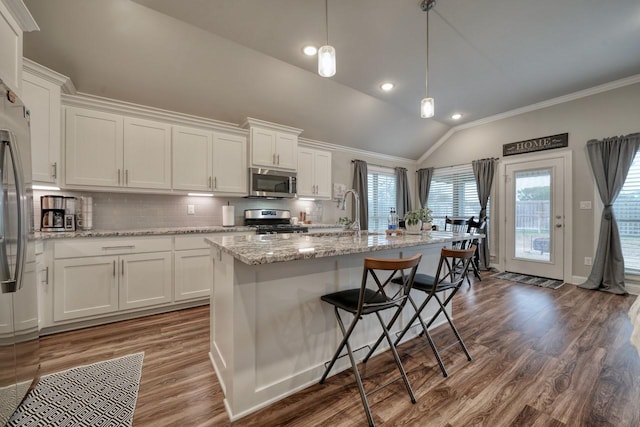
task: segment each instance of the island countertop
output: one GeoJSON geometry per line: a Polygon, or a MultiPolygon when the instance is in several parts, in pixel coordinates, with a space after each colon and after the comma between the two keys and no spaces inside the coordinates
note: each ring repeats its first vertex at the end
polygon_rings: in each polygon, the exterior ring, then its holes
{"type": "Polygon", "coordinates": [[[478,235],[462,234],[456,234],[449,232],[433,232],[415,235],[407,234],[400,236],[388,236],[384,233],[371,233],[362,231],[360,238],[355,232],[346,232],[319,234],[289,234],[234,236],[217,236],[204,238],[208,243],[248,265],[258,265],[297,260],[380,251],[397,248],[423,246],[478,238],[478,235]]]}

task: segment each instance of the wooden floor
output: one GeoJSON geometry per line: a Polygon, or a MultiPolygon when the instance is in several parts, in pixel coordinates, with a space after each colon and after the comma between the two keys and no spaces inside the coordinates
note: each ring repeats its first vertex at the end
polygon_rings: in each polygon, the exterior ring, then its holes
{"type": "MultiPolygon", "coordinates": [[[[443,378],[424,339],[417,338],[401,346],[399,351],[417,399],[416,405],[411,403],[400,381],[396,381],[369,396],[376,424],[391,426],[640,426],[640,358],[629,342],[631,328],[626,314],[635,297],[626,297],[585,290],[569,285],[553,290],[509,282],[484,276],[483,281],[462,288],[455,300],[456,323],[474,359],[471,363],[466,360],[446,326],[439,327],[434,335],[449,373],[449,378],[443,378]]],[[[324,385],[314,385],[282,401],[231,424],[224,410],[223,396],[208,358],[209,336],[208,306],[46,337],[42,339],[43,370],[47,373],[141,351],[145,353],[140,389],[133,426],[366,426],[366,419],[350,370],[330,377],[324,385]]],[[[365,386],[369,391],[397,377],[397,371],[390,355],[386,352],[370,361],[361,371],[366,377],[365,386]]]]}

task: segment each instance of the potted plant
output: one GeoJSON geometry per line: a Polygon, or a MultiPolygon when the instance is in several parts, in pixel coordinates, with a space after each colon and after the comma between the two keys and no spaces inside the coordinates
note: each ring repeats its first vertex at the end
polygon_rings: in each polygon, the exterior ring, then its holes
{"type": "Polygon", "coordinates": [[[418,232],[423,229],[427,231],[431,231],[431,223],[433,219],[431,209],[427,208],[418,208],[420,209],[413,210],[406,213],[404,217],[405,221],[405,226],[408,232],[418,232]]]}

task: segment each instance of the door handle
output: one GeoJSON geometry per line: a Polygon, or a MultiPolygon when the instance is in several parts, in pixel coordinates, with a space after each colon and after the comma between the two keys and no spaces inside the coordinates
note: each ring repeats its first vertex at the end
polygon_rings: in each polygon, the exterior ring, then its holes
{"type": "Polygon", "coordinates": [[[562,224],[556,224],[555,227],[557,228],[561,228],[562,226],[562,224]]]}

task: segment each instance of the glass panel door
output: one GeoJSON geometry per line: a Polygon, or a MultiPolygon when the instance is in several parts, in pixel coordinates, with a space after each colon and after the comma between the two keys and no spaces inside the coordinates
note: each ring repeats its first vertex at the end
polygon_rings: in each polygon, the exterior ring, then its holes
{"type": "Polygon", "coordinates": [[[540,170],[518,171],[514,173],[515,187],[515,233],[514,258],[550,261],[551,249],[551,216],[550,212],[551,204],[551,169],[542,169],[540,170]]]}

